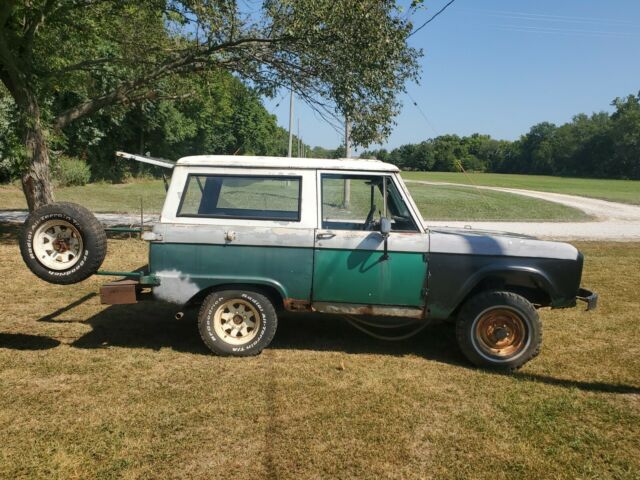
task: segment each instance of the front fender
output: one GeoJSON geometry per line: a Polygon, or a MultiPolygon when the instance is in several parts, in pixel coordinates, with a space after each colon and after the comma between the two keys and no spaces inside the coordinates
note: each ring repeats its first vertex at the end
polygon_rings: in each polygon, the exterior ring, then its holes
{"type": "Polygon", "coordinates": [[[490,279],[495,279],[497,289],[501,283],[529,288],[541,289],[550,299],[552,306],[564,304],[571,300],[571,290],[575,299],[574,281],[568,278],[576,275],[572,273],[564,273],[571,270],[562,260],[519,257],[476,255],[435,254],[430,257],[427,304],[429,315],[437,319],[447,319],[478,286],[490,279]]]}
{"type": "Polygon", "coordinates": [[[557,298],[557,290],[549,276],[539,269],[530,266],[514,265],[509,267],[488,265],[469,277],[462,287],[459,295],[457,296],[456,307],[479,285],[484,281],[493,278],[508,280],[520,279],[520,283],[526,284],[529,281],[537,287],[541,289],[551,298],[557,298]]]}

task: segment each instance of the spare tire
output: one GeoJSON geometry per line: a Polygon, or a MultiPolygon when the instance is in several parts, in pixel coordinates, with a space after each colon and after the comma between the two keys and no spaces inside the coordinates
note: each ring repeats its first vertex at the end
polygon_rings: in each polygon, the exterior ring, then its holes
{"type": "Polygon", "coordinates": [[[20,240],[20,247],[23,260],[34,274],[47,282],[57,284],[72,284],[80,282],[97,272],[105,258],[107,245],[107,238],[103,227],[93,214],[83,206],[72,203],[61,202],[45,205],[37,209],[28,216],[25,222],[20,240]]]}

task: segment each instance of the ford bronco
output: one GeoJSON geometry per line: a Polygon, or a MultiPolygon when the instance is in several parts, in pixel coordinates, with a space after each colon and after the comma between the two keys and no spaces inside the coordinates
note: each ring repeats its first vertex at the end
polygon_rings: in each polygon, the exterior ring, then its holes
{"type": "Polygon", "coordinates": [[[395,166],[375,160],[334,160],[223,156],[190,156],[176,162],[119,154],[174,170],[159,221],[141,236],[149,242],[148,267],[135,272],[104,272],[98,270],[106,254],[106,230],[88,210],[76,204],[56,203],[39,208],[28,216],[21,240],[22,256],[34,274],[52,283],[67,284],[78,282],[95,273],[125,277],[101,287],[102,303],[136,303],[150,290],[153,298],[183,306],[200,305],[198,324],[203,341],[217,355],[253,356],[269,345],[276,332],[278,310],[336,313],[354,319],[377,318],[414,320],[416,327],[447,319],[455,320],[458,344],[468,360],[479,366],[510,370],[521,366],[540,352],[542,326],[537,312],[540,307],[562,308],[575,306],[577,299],[587,302],[587,310],[596,307],[597,295],[580,287],[584,257],[572,245],[505,233],[494,233],[468,229],[428,228],[395,166]]]}

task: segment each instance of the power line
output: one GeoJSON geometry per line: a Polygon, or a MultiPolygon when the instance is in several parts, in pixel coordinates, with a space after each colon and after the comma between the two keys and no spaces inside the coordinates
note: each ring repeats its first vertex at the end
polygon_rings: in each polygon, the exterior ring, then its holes
{"type": "Polygon", "coordinates": [[[441,135],[439,133],[430,121],[424,112],[418,104],[411,95],[407,92],[407,96],[409,97],[413,104],[418,110],[425,121],[437,136],[441,135]]]}
{"type": "Polygon", "coordinates": [[[275,114],[275,110],[279,107],[282,101],[283,101],[285,97],[288,93],[285,93],[270,110],[268,111],[270,115],[274,115],[275,114]]]}
{"type": "MultiPolygon", "coordinates": [[[[464,168],[461,161],[457,158],[454,163],[455,167],[459,169],[460,171],[465,177],[470,184],[475,187],[479,194],[482,201],[489,207],[493,206],[487,201],[487,198],[481,188],[473,181],[464,168]]],[[[434,132],[439,136],[440,135],[431,123],[428,118],[424,112],[418,104],[408,92],[406,92],[408,96],[414,105],[418,110],[422,116],[425,121],[434,132]]]]}
{"type": "Polygon", "coordinates": [[[442,13],[452,4],[456,1],[455,0],[451,0],[446,4],[445,4],[442,8],[426,21],[417,28],[412,31],[408,36],[407,38],[411,37],[413,35],[419,31],[431,22],[442,13]]]}

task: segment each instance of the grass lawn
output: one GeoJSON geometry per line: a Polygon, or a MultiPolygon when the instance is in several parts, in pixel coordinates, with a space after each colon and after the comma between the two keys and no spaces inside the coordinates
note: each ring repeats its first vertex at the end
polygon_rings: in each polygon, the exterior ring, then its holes
{"type": "MultiPolygon", "coordinates": [[[[541,355],[512,377],[471,369],[456,347],[453,330],[447,325],[431,327],[409,341],[388,343],[366,337],[336,317],[282,317],[273,345],[258,357],[243,359],[210,356],[199,338],[193,313],[178,321],[173,319],[174,307],[156,303],[121,306],[102,306],[95,294],[103,279],[94,277],[76,286],[53,286],[36,279],[21,262],[16,240],[16,227],[0,226],[0,278],[4,278],[0,314],[0,478],[286,478],[486,478],[490,479],[595,478],[637,479],[640,474],[640,304],[640,244],[581,243],[587,261],[583,283],[601,293],[601,305],[594,313],[577,309],[542,311],[545,341],[541,355]]],[[[122,271],[144,263],[147,246],[138,240],[112,240],[105,268],[122,271]]]]}
{"type": "MultiPolygon", "coordinates": [[[[575,221],[590,220],[589,216],[578,210],[551,202],[499,192],[482,191],[460,187],[407,184],[423,216],[429,220],[461,220],[542,221],[575,221]]],[[[83,187],[59,188],[55,190],[56,200],[79,203],[97,212],[111,212],[134,213],[139,212],[141,196],[146,213],[160,213],[164,199],[164,187],[161,180],[146,180],[123,184],[94,183],[83,187]]],[[[25,209],[26,205],[22,192],[18,187],[11,185],[0,186],[0,209],[25,209]]],[[[363,199],[368,206],[368,193],[363,199]]]]}
{"type": "Polygon", "coordinates": [[[402,172],[403,178],[410,180],[423,180],[448,182],[465,184],[527,189],[578,195],[632,204],[640,204],[640,181],[624,180],[592,179],[529,175],[481,173],[471,173],[467,174],[451,172],[402,172]]]}
{"type": "MultiPolygon", "coordinates": [[[[130,183],[117,184],[105,183],[95,183],[84,186],[58,188],[54,190],[56,201],[67,201],[81,204],[96,212],[112,212],[131,213],[140,211],[140,199],[142,198],[145,212],[154,213],[159,213],[164,202],[165,192],[162,180],[137,180],[130,183]]],[[[14,185],[0,185],[0,209],[6,210],[11,209],[27,209],[26,202],[21,189],[14,185]]]]}

